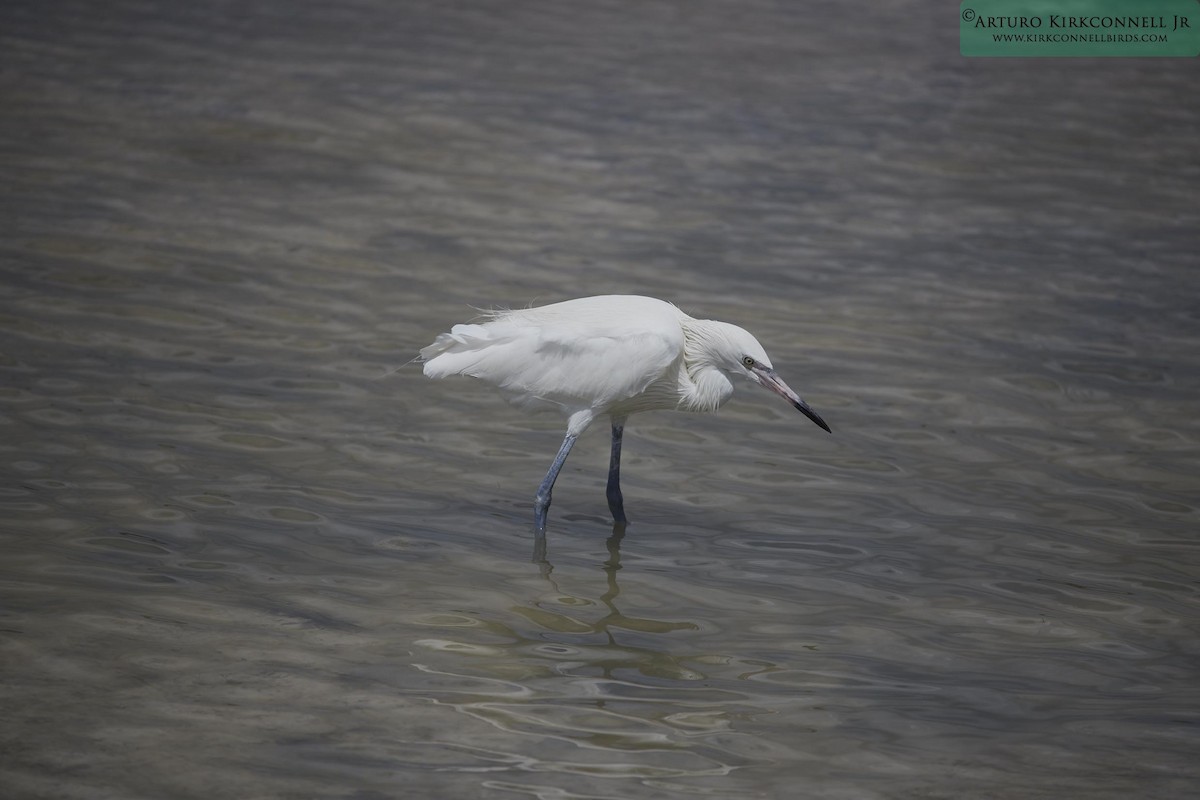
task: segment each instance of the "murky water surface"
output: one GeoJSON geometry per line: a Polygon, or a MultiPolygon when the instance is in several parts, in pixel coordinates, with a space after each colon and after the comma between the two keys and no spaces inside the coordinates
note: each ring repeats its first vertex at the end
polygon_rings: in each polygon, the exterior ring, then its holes
{"type": "Polygon", "coordinates": [[[1196,60],[969,60],[959,57],[955,11],[917,2],[859,6],[754,2],[6,3],[0,14],[0,254],[1,783],[10,798],[630,798],[1180,798],[1197,790],[1200,437],[1200,114],[1196,60]],[[834,427],[829,437],[767,393],[745,390],[719,416],[647,415],[630,421],[624,475],[631,526],[614,534],[603,502],[607,435],[601,424],[578,445],[556,490],[545,564],[531,562],[530,499],[562,436],[560,419],[525,416],[473,381],[427,382],[407,359],[474,305],[530,303],[605,292],[647,293],[756,331],[781,372],[834,427]]]}

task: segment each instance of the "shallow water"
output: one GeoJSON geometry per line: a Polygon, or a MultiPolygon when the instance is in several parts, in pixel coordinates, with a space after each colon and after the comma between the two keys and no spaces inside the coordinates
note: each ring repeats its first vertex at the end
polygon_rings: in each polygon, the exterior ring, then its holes
{"type": "Polygon", "coordinates": [[[7,4],[0,13],[0,212],[1,638],[0,784],[9,798],[444,797],[1181,798],[1197,787],[1200,401],[1200,121],[1194,60],[972,60],[959,57],[954,13],[903,2],[863,15],[849,6],[757,3],[361,3],[7,4]],[[604,425],[581,439],[556,488],[544,563],[532,562],[531,497],[561,438],[560,419],[524,416],[472,381],[427,382],[407,359],[474,305],[521,304],[613,291],[647,293],[754,330],[783,374],[833,426],[830,437],[766,393],[744,390],[717,416],[642,415],[628,425],[623,473],[630,525],[623,535],[606,519],[604,425]]]}

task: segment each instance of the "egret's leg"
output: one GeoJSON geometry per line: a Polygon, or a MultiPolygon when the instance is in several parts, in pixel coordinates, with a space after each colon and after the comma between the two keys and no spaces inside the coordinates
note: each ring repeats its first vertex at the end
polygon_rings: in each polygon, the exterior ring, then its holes
{"type": "Polygon", "coordinates": [[[607,489],[608,504],[615,522],[625,524],[627,520],[623,508],[623,498],[619,484],[620,460],[624,425],[626,417],[614,417],[612,421],[612,444],[607,489]]]}
{"type": "Polygon", "coordinates": [[[540,532],[545,532],[547,512],[551,502],[552,489],[560,471],[571,449],[577,438],[577,434],[568,432],[551,466],[539,488],[536,495],[534,508],[535,514],[535,531],[540,532]]]}

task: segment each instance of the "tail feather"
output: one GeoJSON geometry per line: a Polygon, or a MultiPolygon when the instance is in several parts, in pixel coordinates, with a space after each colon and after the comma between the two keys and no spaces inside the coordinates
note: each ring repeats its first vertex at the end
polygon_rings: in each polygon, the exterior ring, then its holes
{"type": "Polygon", "coordinates": [[[474,324],[458,324],[453,326],[450,332],[438,335],[432,344],[420,350],[420,357],[424,361],[423,372],[428,378],[439,378],[461,374],[471,374],[490,349],[507,341],[508,337],[499,335],[493,326],[474,324]]]}
{"type": "Polygon", "coordinates": [[[451,332],[439,334],[433,343],[420,350],[420,357],[425,361],[429,361],[441,354],[450,351],[457,346],[470,347],[472,342],[486,341],[487,337],[487,331],[483,326],[471,324],[458,324],[453,326],[451,332]]]}

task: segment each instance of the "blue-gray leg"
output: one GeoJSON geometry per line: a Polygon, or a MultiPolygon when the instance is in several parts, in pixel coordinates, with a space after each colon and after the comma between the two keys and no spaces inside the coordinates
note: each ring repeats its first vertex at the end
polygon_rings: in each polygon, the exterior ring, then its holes
{"type": "Polygon", "coordinates": [[[623,524],[627,522],[623,507],[623,498],[619,484],[620,462],[623,433],[623,429],[626,418],[622,417],[618,418],[614,417],[612,423],[612,443],[607,488],[607,497],[609,507],[615,522],[623,524]]]}
{"type": "Polygon", "coordinates": [[[535,530],[539,533],[544,533],[546,526],[547,512],[551,502],[552,490],[559,473],[571,449],[577,438],[576,434],[568,433],[565,438],[550,468],[538,490],[535,499],[534,512],[535,530]]]}

